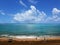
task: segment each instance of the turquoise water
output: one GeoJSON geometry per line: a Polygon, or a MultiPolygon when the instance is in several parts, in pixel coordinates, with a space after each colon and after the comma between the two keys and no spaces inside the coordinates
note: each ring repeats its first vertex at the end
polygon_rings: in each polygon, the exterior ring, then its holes
{"type": "Polygon", "coordinates": [[[0,35],[4,34],[15,35],[33,35],[37,36],[44,35],[54,35],[58,36],[59,35],[60,37],[60,24],[0,24],[0,35]]]}

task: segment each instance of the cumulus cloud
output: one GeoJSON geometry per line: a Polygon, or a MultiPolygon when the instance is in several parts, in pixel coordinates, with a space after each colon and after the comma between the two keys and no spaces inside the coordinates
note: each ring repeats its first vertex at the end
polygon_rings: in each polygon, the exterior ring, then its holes
{"type": "Polygon", "coordinates": [[[60,10],[56,8],[53,8],[52,12],[53,16],[53,20],[59,22],[60,22],[60,10]]]}
{"type": "Polygon", "coordinates": [[[15,20],[21,22],[34,23],[39,23],[44,21],[46,17],[46,15],[43,11],[39,11],[39,10],[35,8],[36,7],[31,5],[29,10],[28,10],[24,12],[15,14],[14,19],[15,20]]]}
{"type": "Polygon", "coordinates": [[[53,14],[49,17],[47,17],[46,22],[58,22],[59,24],[60,20],[60,10],[56,8],[53,8],[52,13],[53,14]]]}
{"type": "Polygon", "coordinates": [[[52,12],[54,16],[55,15],[60,14],[60,10],[56,9],[58,8],[53,8],[52,12]]]}
{"type": "Polygon", "coordinates": [[[21,0],[19,1],[22,6],[27,7],[27,5],[21,0]]]}
{"type": "Polygon", "coordinates": [[[16,21],[20,22],[29,23],[51,23],[55,22],[53,23],[58,22],[59,24],[60,20],[60,10],[56,8],[53,8],[52,13],[52,15],[51,16],[47,16],[47,14],[45,12],[41,11],[38,10],[35,6],[31,5],[29,10],[27,10],[21,13],[17,13],[15,14],[13,19],[16,21]]]}

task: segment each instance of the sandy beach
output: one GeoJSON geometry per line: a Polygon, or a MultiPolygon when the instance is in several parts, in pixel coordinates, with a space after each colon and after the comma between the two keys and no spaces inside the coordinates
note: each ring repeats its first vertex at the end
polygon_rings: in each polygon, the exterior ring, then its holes
{"type": "Polygon", "coordinates": [[[55,36],[51,37],[17,37],[11,38],[1,37],[0,40],[0,45],[60,45],[60,36],[55,37],[55,36]]]}

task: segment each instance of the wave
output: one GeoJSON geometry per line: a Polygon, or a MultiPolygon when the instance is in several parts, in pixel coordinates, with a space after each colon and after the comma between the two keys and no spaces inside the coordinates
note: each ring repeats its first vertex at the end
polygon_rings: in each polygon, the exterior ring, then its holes
{"type": "Polygon", "coordinates": [[[31,39],[32,38],[45,38],[56,37],[60,37],[60,36],[53,36],[49,35],[39,36],[35,36],[29,35],[31,36],[21,35],[14,35],[2,34],[4,35],[0,35],[0,37],[2,37],[13,38],[23,39],[26,38],[24,39],[29,38],[31,39]]]}

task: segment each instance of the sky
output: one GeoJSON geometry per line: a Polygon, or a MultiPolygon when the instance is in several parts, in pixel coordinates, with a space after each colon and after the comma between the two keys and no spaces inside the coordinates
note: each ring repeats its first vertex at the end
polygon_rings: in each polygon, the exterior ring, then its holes
{"type": "Polygon", "coordinates": [[[60,23],[60,0],[0,0],[0,23],[60,23]]]}

